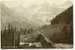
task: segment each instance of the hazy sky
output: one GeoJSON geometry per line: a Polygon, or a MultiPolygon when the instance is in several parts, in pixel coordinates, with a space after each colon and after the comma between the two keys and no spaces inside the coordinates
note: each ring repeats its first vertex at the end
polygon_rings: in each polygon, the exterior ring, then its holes
{"type": "Polygon", "coordinates": [[[27,7],[33,4],[39,4],[46,1],[50,3],[50,5],[54,6],[55,5],[62,7],[62,5],[64,5],[66,6],[62,8],[64,8],[69,5],[73,3],[70,2],[73,0],[1,0],[4,1],[8,4],[5,4],[9,7],[15,7],[20,5],[20,4],[25,7],[27,6],[27,7]]]}
{"type": "Polygon", "coordinates": [[[25,15],[20,17],[20,19],[21,17],[23,21],[25,17],[26,18],[30,21],[35,22],[33,23],[38,23],[40,25],[44,24],[42,25],[46,24],[50,24],[49,20],[50,21],[52,18],[53,20],[53,17],[62,12],[66,9],[70,7],[71,5],[72,7],[72,0],[3,0],[3,2],[8,8],[12,9],[18,14],[25,15]]]}

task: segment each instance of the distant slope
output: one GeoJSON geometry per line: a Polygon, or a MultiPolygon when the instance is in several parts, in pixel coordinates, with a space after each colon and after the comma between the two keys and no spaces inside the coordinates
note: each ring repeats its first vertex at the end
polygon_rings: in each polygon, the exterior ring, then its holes
{"type": "Polygon", "coordinates": [[[1,11],[1,28],[4,29],[5,25],[7,27],[9,23],[12,27],[20,28],[18,29],[23,28],[23,29],[26,28],[33,27],[35,25],[31,25],[31,23],[27,20],[29,19],[24,18],[26,19],[24,19],[20,17],[24,15],[17,14],[16,12],[11,9],[7,7],[3,4],[2,3],[1,9],[2,13],[1,11]],[[23,20],[22,21],[22,19],[23,19],[23,20]]]}

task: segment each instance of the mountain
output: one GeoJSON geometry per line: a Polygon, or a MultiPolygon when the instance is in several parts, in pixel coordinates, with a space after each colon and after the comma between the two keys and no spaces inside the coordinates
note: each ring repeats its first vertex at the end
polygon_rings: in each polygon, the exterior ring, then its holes
{"type": "Polygon", "coordinates": [[[21,28],[26,28],[34,26],[32,25],[31,24],[28,20],[29,19],[24,18],[24,19],[20,16],[24,16],[20,14],[20,15],[11,9],[7,7],[3,4],[2,3],[1,9],[2,13],[1,11],[1,28],[4,29],[6,25],[6,27],[7,27],[9,23],[12,27],[16,27],[20,29],[21,28]]]}
{"type": "Polygon", "coordinates": [[[54,42],[55,43],[64,43],[73,44],[73,6],[72,6],[66,10],[58,15],[51,21],[51,25],[46,25],[41,28],[37,33],[41,32],[39,33],[42,34],[46,37],[47,37],[49,41],[50,40],[54,42]]]}
{"type": "Polygon", "coordinates": [[[52,24],[56,24],[63,23],[68,24],[73,21],[73,6],[72,6],[66,10],[58,15],[57,14],[56,18],[53,19],[51,23],[52,24]],[[60,19],[60,20],[59,21],[59,19],[60,19]]]}

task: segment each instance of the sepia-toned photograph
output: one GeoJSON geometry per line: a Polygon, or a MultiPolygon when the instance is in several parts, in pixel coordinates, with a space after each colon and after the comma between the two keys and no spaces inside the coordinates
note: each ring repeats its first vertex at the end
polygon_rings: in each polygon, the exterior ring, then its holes
{"type": "Polygon", "coordinates": [[[1,17],[1,49],[70,49],[68,48],[72,49],[73,47],[73,4],[72,0],[3,0],[0,2],[0,6],[1,12],[0,11],[1,17]]]}

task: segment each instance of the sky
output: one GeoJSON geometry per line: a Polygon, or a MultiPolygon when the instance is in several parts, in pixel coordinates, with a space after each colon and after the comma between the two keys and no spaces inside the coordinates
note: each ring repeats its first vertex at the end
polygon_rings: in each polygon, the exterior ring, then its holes
{"type": "Polygon", "coordinates": [[[60,5],[64,5],[66,6],[64,8],[69,5],[73,3],[70,2],[73,0],[1,0],[4,1],[8,4],[5,4],[10,7],[15,7],[20,5],[20,4],[24,6],[24,7],[29,6],[32,4],[39,4],[46,1],[50,3],[50,5],[57,5],[61,7],[63,7],[60,5]],[[65,3],[66,3],[67,4],[65,4],[65,3]]]}
{"type": "Polygon", "coordinates": [[[62,12],[71,6],[72,6],[72,0],[2,0],[2,3],[6,5],[6,6],[14,11],[18,14],[22,15],[24,16],[18,17],[16,18],[21,18],[20,22],[21,20],[24,21],[27,17],[28,21],[29,21],[36,24],[43,25],[48,24],[46,25],[50,24],[50,22],[54,17],[62,12]]]}

